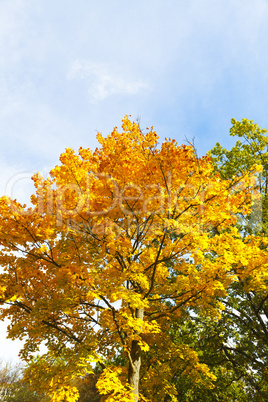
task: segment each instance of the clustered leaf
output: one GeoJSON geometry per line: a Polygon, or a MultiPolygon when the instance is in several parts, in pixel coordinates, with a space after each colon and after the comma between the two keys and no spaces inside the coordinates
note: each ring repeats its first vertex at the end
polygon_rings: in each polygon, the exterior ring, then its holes
{"type": "Polygon", "coordinates": [[[174,368],[185,366],[184,373],[195,383],[211,389],[216,378],[206,364],[200,362],[197,353],[186,345],[176,345],[167,334],[173,322],[187,309],[196,309],[201,315],[218,319],[224,306],[222,302],[233,283],[247,280],[248,290],[266,289],[267,273],[267,242],[256,236],[245,238],[236,226],[240,216],[248,216],[259,193],[257,184],[260,160],[253,144],[265,133],[251,122],[233,122],[234,128],[240,134],[250,132],[250,148],[256,157],[249,170],[243,167],[247,165],[249,148],[238,143],[232,157],[218,145],[209,156],[198,159],[192,146],[179,145],[173,140],[166,139],[161,145],[153,128],[144,134],[137,123],[133,122],[126,116],[123,120],[122,133],[116,128],[107,137],[97,136],[101,148],[94,150],[80,148],[78,154],[68,148],[60,157],[60,164],[51,170],[49,178],[43,179],[38,173],[32,177],[37,191],[31,198],[32,206],[28,209],[17,201],[3,196],[0,200],[0,263],[3,269],[1,276],[0,301],[7,306],[1,311],[1,319],[9,318],[9,337],[26,340],[20,356],[31,363],[27,374],[33,383],[41,382],[53,401],[78,400],[78,393],[72,381],[76,375],[83,375],[97,363],[104,368],[97,385],[100,393],[106,395],[106,401],[136,401],[138,397],[130,375],[121,367],[107,365],[120,349],[132,372],[142,357],[146,358],[152,349],[159,348],[159,357],[148,370],[143,380],[142,392],[147,401],[164,401],[167,396],[175,401],[177,391],[173,379],[174,368]],[[49,351],[42,358],[34,359],[33,354],[43,342],[49,351]],[[163,385],[152,398],[149,391],[153,386],[160,387],[160,377],[163,385]],[[235,159],[242,149],[242,162],[236,170],[235,159]],[[224,167],[218,172],[214,171],[216,163],[224,167]]]}

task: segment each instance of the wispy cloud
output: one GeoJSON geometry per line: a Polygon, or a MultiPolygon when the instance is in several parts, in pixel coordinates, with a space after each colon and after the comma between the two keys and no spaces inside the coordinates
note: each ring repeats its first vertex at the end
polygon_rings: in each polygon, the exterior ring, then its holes
{"type": "Polygon", "coordinates": [[[121,70],[113,64],[109,63],[102,63],[77,60],[73,62],[67,75],[67,79],[80,79],[85,80],[85,84],[92,103],[97,103],[113,95],[134,95],[143,90],[148,89],[148,85],[143,81],[132,76],[124,71],[121,70]]]}

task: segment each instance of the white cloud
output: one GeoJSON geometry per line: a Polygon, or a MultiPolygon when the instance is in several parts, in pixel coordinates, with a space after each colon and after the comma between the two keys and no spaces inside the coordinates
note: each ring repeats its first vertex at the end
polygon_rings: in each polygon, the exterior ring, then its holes
{"type": "Polygon", "coordinates": [[[148,89],[148,85],[143,81],[133,77],[124,70],[121,70],[112,64],[110,63],[102,63],[87,61],[81,61],[77,60],[73,62],[67,75],[68,80],[78,78],[86,81],[88,94],[90,95],[90,101],[93,103],[97,103],[113,95],[134,95],[143,90],[148,89]]]}

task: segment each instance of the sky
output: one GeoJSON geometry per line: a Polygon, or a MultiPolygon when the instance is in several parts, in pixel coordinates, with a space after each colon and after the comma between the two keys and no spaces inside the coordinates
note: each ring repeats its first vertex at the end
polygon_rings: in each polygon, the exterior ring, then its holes
{"type": "MultiPolygon", "coordinates": [[[[0,196],[5,194],[26,203],[33,189],[30,178],[36,171],[45,176],[58,162],[60,154],[68,147],[78,150],[80,146],[93,149],[97,146],[96,136],[97,132],[107,135],[117,125],[120,129],[122,117],[129,114],[133,120],[139,119],[142,130],[153,125],[160,138],[160,143],[166,137],[175,139],[179,143],[194,139],[198,154],[203,155],[218,142],[227,149],[234,145],[234,139],[229,136],[230,120],[247,118],[268,129],[268,0],[138,0],[131,2],[120,0],[0,0],[0,196]]],[[[0,358],[16,361],[20,343],[16,341],[6,340],[5,324],[0,324],[0,358]]]]}

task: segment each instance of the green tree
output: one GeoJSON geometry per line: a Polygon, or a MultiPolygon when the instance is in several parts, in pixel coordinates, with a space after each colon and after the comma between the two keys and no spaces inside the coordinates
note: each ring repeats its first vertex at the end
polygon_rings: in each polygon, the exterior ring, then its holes
{"type": "Polygon", "coordinates": [[[231,119],[232,125],[230,131],[230,135],[234,137],[236,136],[240,138],[232,149],[228,150],[224,148],[218,143],[208,154],[214,165],[215,171],[220,173],[221,177],[225,179],[230,179],[247,171],[253,172],[256,164],[262,166],[262,171],[257,174],[258,178],[257,185],[260,197],[253,207],[253,213],[248,216],[243,216],[243,227],[247,232],[256,234],[261,233],[268,234],[268,145],[268,141],[267,130],[261,128],[252,121],[245,119],[241,122],[231,119]]]}
{"type": "Polygon", "coordinates": [[[11,363],[0,361],[0,400],[4,402],[44,402],[48,401],[44,394],[36,392],[31,390],[28,384],[23,381],[23,366],[19,364],[13,365],[11,363]]]}
{"type": "MultiPolygon", "coordinates": [[[[248,389],[254,390],[252,400],[260,401],[268,399],[268,375],[267,371],[268,359],[268,331],[267,327],[268,317],[268,274],[263,269],[264,262],[260,262],[259,275],[255,275],[248,270],[248,274],[243,278],[238,273],[236,282],[232,283],[229,289],[228,296],[224,301],[225,309],[222,314],[221,328],[225,329],[224,333],[229,336],[230,342],[223,344],[223,350],[226,357],[236,370],[240,369],[248,389]]],[[[247,215],[238,215],[238,227],[241,233],[244,233],[245,244],[248,240],[248,234],[255,236],[260,235],[263,241],[260,245],[261,249],[266,250],[268,231],[268,140],[267,131],[251,121],[244,119],[240,122],[232,118],[231,136],[238,136],[239,139],[231,150],[226,150],[218,143],[208,154],[212,159],[216,172],[220,173],[221,177],[228,179],[244,171],[253,171],[255,163],[262,166],[262,171],[258,173],[257,188],[260,197],[256,201],[251,214],[247,215]]],[[[245,264],[244,270],[248,269],[245,264]]]]}

